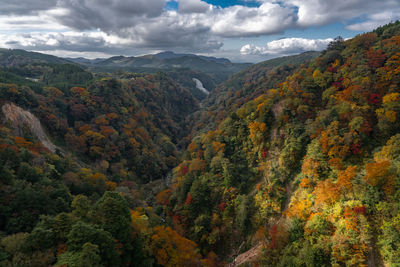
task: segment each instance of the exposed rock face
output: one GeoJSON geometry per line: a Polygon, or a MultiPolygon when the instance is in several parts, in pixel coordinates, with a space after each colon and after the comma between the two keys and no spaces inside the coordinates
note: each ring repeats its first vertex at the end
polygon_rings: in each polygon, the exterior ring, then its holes
{"type": "Polygon", "coordinates": [[[38,118],[28,111],[24,110],[12,103],[7,103],[2,106],[2,110],[7,120],[11,121],[13,127],[17,133],[17,134],[22,135],[22,130],[24,127],[28,127],[33,135],[48,149],[53,152],[56,152],[56,147],[49,139],[45,133],[38,118]]]}

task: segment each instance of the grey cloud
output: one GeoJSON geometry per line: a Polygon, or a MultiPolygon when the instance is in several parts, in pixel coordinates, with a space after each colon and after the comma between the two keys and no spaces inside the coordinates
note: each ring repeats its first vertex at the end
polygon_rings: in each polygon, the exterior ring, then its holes
{"type": "MultiPolygon", "coordinates": [[[[260,3],[260,7],[234,6],[223,8],[210,5],[200,0],[180,0],[178,11],[163,9],[167,0],[57,0],[40,0],[34,1],[22,0],[15,4],[7,0],[0,0],[4,2],[0,14],[36,14],[37,20],[34,15],[30,15],[21,20],[16,20],[11,18],[2,24],[13,28],[29,29],[29,22],[36,23],[36,29],[49,29],[53,24],[55,32],[62,25],[78,31],[96,31],[103,34],[89,34],[74,32],[77,34],[35,34],[31,36],[16,35],[14,41],[6,36],[0,43],[9,46],[20,46],[24,48],[48,50],[57,49],[83,51],[107,51],[107,53],[133,53],[145,49],[185,51],[206,53],[219,50],[223,44],[224,38],[251,37],[281,33],[288,29],[325,25],[334,22],[350,23],[353,19],[363,17],[363,21],[347,25],[348,30],[368,30],[400,17],[400,0],[338,0],[334,1],[324,0],[253,0],[260,3]],[[38,25],[39,20],[48,22],[44,25],[38,25]],[[122,41],[112,41],[113,37],[122,41]]],[[[305,42],[301,43],[292,40],[289,46],[282,50],[278,47],[254,47],[250,45],[241,49],[246,56],[286,54],[303,51],[305,42]]]]}
{"type": "Polygon", "coordinates": [[[285,0],[281,2],[287,6],[295,6],[298,10],[298,19],[297,24],[301,27],[305,27],[321,25],[325,25],[334,22],[346,22],[349,20],[368,14],[373,14],[381,12],[385,10],[399,9],[400,5],[399,0],[337,0],[333,1],[327,0],[285,0]]]}
{"type": "Polygon", "coordinates": [[[38,11],[47,10],[55,7],[57,3],[57,0],[34,0],[36,1],[28,0],[1,0],[0,3],[1,8],[0,9],[0,15],[7,15],[14,14],[18,15],[25,14],[30,14],[38,11]]]}
{"type": "Polygon", "coordinates": [[[179,3],[179,12],[184,13],[204,13],[209,10],[211,9],[211,5],[208,4],[200,0],[180,0],[179,3]]]}
{"type": "Polygon", "coordinates": [[[143,33],[138,38],[122,39],[116,36],[110,36],[100,32],[94,33],[78,33],[74,32],[60,33],[46,33],[16,34],[12,35],[6,34],[0,34],[0,47],[17,48],[38,51],[54,51],[59,50],[85,52],[100,52],[111,55],[121,54],[126,55],[133,55],[142,53],[146,53],[150,50],[159,50],[172,49],[178,52],[208,52],[218,50],[224,43],[207,36],[205,29],[201,30],[205,33],[198,32],[194,32],[190,29],[185,33],[179,35],[173,32],[166,32],[161,29],[155,35],[143,33]],[[168,38],[163,38],[163,36],[168,36],[168,38]]]}
{"type": "Polygon", "coordinates": [[[141,19],[157,17],[161,15],[165,2],[164,0],[59,0],[58,6],[69,10],[68,14],[56,16],[57,19],[64,25],[81,30],[96,29],[98,28],[108,32],[114,31],[118,29],[133,26],[138,23],[141,19]]]}

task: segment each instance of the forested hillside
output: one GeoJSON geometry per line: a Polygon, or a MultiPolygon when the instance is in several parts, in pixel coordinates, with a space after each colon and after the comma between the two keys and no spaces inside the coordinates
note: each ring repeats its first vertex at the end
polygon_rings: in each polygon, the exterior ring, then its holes
{"type": "MultiPolygon", "coordinates": [[[[231,77],[200,103],[183,84],[188,83],[196,71],[186,69],[187,78],[179,74],[118,72],[112,73],[92,73],[79,66],[62,62],[28,62],[18,65],[3,65],[0,76],[0,266],[224,266],[228,264],[250,266],[400,266],[400,119],[400,22],[395,22],[349,40],[336,38],[323,53],[310,52],[260,63],[231,77]]],[[[204,76],[204,83],[216,86],[215,81],[204,76]]]]}
{"type": "Polygon", "coordinates": [[[160,194],[169,196],[164,203],[166,214],[173,219],[173,227],[198,244],[202,254],[216,253],[221,259],[232,260],[238,254],[252,248],[258,256],[251,260],[263,266],[373,266],[383,265],[396,266],[400,263],[398,248],[400,244],[399,225],[399,202],[400,184],[399,153],[400,71],[400,26],[398,22],[345,41],[339,37],[318,57],[309,64],[304,64],[277,86],[268,83],[268,76],[248,83],[248,87],[254,87],[253,92],[263,92],[257,98],[246,103],[226,116],[216,129],[195,137],[185,153],[185,158],[174,171],[174,182],[170,189],[160,194]]]}
{"type": "Polygon", "coordinates": [[[278,58],[265,61],[254,65],[232,76],[225,82],[221,84],[202,102],[203,108],[191,115],[192,131],[195,135],[197,131],[201,131],[213,129],[229,114],[239,108],[247,102],[259,96],[265,92],[265,88],[272,88],[276,85],[284,81],[286,77],[292,74],[301,64],[305,63],[318,56],[320,52],[307,52],[297,55],[278,58]]]}
{"type": "MultiPolygon", "coordinates": [[[[153,215],[152,226],[164,224],[150,207],[156,192],[178,161],[177,144],[189,132],[184,118],[199,106],[188,90],[181,87],[165,75],[125,74],[118,78],[104,77],[89,81],[86,87],[54,87],[61,79],[61,73],[70,73],[71,66],[60,65],[54,67],[51,72],[45,72],[41,79],[50,85],[28,87],[31,82],[26,83],[17,76],[11,74],[7,77],[17,83],[0,83],[0,97],[2,106],[0,148],[0,232],[2,239],[0,245],[0,262],[6,266],[46,266],[52,264],[74,266],[97,266],[101,263],[106,266],[116,266],[137,263],[149,264],[153,263],[151,250],[143,247],[139,230],[133,232],[132,218],[145,222],[153,215]],[[35,116],[39,119],[57,148],[52,152],[44,144],[37,132],[40,127],[35,120],[35,116]],[[79,212],[74,211],[79,206],[79,212]],[[103,215],[95,214],[100,211],[103,215]]],[[[170,232],[185,241],[175,231],[170,232]]],[[[72,80],[66,79],[67,84],[72,80]]]]}

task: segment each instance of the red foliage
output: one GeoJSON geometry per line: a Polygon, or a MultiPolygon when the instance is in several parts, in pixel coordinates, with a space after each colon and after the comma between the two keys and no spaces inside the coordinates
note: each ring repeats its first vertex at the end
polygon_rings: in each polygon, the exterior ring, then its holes
{"type": "Polygon", "coordinates": [[[266,151],[262,151],[262,157],[265,158],[266,158],[267,152],[266,151]]]}
{"type": "Polygon", "coordinates": [[[338,70],[334,67],[331,66],[327,68],[327,71],[332,73],[336,73],[337,71],[338,70]]]}
{"type": "Polygon", "coordinates": [[[366,55],[368,59],[369,60],[368,65],[373,68],[378,68],[382,66],[386,58],[386,57],[382,50],[375,51],[371,49],[372,50],[367,51],[366,54],[366,55]]]}
{"type": "Polygon", "coordinates": [[[360,206],[358,207],[354,207],[353,210],[355,213],[360,214],[361,214],[365,215],[366,211],[366,207],[364,206],[360,206]]]}
{"type": "Polygon", "coordinates": [[[182,166],[181,171],[182,176],[186,175],[188,173],[189,169],[189,167],[187,166],[182,166]]]}
{"type": "Polygon", "coordinates": [[[193,198],[191,194],[189,193],[188,192],[187,197],[185,201],[185,204],[188,205],[190,205],[192,202],[193,198]]]}
{"type": "Polygon", "coordinates": [[[356,143],[358,144],[352,144],[351,147],[352,154],[355,155],[359,154],[361,150],[360,145],[361,144],[356,143]]]}
{"type": "Polygon", "coordinates": [[[227,205],[225,202],[221,202],[218,206],[218,208],[220,211],[224,211],[227,205]]]}
{"type": "Polygon", "coordinates": [[[368,104],[374,105],[380,103],[381,99],[381,95],[380,94],[372,93],[369,96],[368,102],[370,103],[368,104]]]}
{"type": "Polygon", "coordinates": [[[333,82],[332,85],[333,87],[340,88],[341,86],[341,82],[333,82]]]}
{"type": "Polygon", "coordinates": [[[269,232],[271,239],[269,243],[268,247],[272,249],[276,248],[276,240],[278,232],[278,228],[276,224],[274,225],[270,228],[269,232]]]}

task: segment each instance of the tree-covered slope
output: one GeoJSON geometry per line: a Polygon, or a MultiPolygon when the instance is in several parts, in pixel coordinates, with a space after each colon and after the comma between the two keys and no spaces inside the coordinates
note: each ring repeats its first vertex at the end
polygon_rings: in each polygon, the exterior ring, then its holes
{"type": "Polygon", "coordinates": [[[71,64],[72,62],[58,57],[35,52],[31,52],[19,49],[8,49],[0,48],[0,66],[7,67],[17,67],[22,65],[26,65],[36,63],[60,64],[71,64]]]}
{"type": "Polygon", "coordinates": [[[142,74],[134,73],[92,74],[77,66],[43,63],[31,63],[14,68],[6,67],[0,71],[0,266],[223,266],[227,263],[262,266],[396,266],[400,264],[399,248],[400,196],[400,23],[396,22],[348,40],[336,39],[319,55],[311,53],[269,61],[255,66],[235,76],[216,90],[201,107],[189,91],[164,73],[142,74]],[[24,73],[40,74],[38,80],[24,73]],[[185,151],[180,150],[193,135],[185,151]],[[204,126],[207,117],[210,125],[204,126]]]}
{"type": "Polygon", "coordinates": [[[240,107],[247,102],[257,97],[262,94],[268,89],[274,88],[278,84],[284,81],[284,79],[295,71],[301,64],[306,63],[319,55],[319,52],[306,52],[298,55],[276,58],[259,63],[245,69],[240,72],[233,75],[225,82],[217,86],[202,103],[202,108],[197,112],[191,115],[193,124],[192,129],[192,134],[202,131],[213,129],[229,114],[240,107]]]}
{"type": "MultiPolygon", "coordinates": [[[[180,139],[188,133],[185,117],[199,106],[188,90],[181,87],[163,73],[154,75],[144,74],[125,74],[117,78],[108,77],[98,78],[88,83],[87,87],[76,87],[59,89],[53,86],[52,75],[47,79],[49,86],[44,85],[42,81],[31,87],[16,75],[8,77],[14,83],[0,83],[0,266],[120,266],[151,266],[156,262],[166,261],[157,250],[169,247],[179,252],[172,261],[184,265],[191,262],[201,263],[201,257],[192,241],[186,239],[167,226],[152,208],[155,192],[159,191],[172,168],[176,166],[179,156],[177,148],[180,139]],[[42,140],[50,140],[56,145],[46,146],[42,140]]],[[[59,65],[55,82],[61,81],[62,73],[71,74],[70,66],[59,65]]]]}
{"type": "Polygon", "coordinates": [[[185,153],[185,158],[174,171],[174,181],[172,187],[160,194],[169,196],[160,200],[175,229],[198,244],[203,255],[214,252],[222,259],[230,261],[239,253],[251,248],[258,253],[251,260],[262,266],[396,266],[400,263],[398,248],[400,244],[399,227],[400,160],[399,155],[400,126],[399,122],[400,110],[400,26],[397,22],[345,41],[339,38],[330,44],[322,54],[311,62],[303,65],[279,84],[271,88],[262,85],[268,82],[268,77],[250,80],[248,87],[254,88],[251,92],[263,92],[259,96],[235,109],[215,129],[194,138],[185,153]]]}

